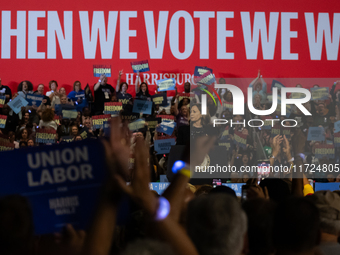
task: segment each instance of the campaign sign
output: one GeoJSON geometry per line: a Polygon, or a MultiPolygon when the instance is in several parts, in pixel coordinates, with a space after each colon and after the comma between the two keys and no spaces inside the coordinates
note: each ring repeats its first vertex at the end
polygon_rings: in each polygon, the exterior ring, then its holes
{"type": "Polygon", "coordinates": [[[108,77],[111,77],[111,65],[93,65],[93,71],[94,77],[100,77],[101,74],[105,74],[107,78],[108,77]]]}
{"type": "Polygon", "coordinates": [[[334,146],[336,147],[340,147],[340,133],[335,133],[334,136],[334,146]]]}
{"type": "Polygon", "coordinates": [[[74,141],[74,137],[72,136],[62,136],[61,138],[61,142],[64,142],[69,143],[74,141]]]}
{"type": "Polygon", "coordinates": [[[0,95],[0,108],[2,108],[5,103],[6,97],[7,96],[4,96],[0,95]]]}
{"type": "MultiPolygon", "coordinates": [[[[9,143],[11,142],[7,141],[2,140],[1,142],[0,140],[0,151],[5,151],[14,150],[15,146],[14,143],[9,143]]],[[[1,179],[0,182],[1,184],[1,179]]],[[[3,169],[2,167],[1,169],[3,169]]]]}
{"type": "Polygon", "coordinates": [[[27,94],[26,97],[26,101],[27,101],[29,106],[35,106],[39,107],[42,102],[42,101],[44,97],[43,95],[29,94],[27,94]]]}
{"type": "Polygon", "coordinates": [[[24,149],[13,152],[5,152],[0,154],[0,161],[2,162],[0,184],[0,196],[15,194],[19,194],[28,198],[32,207],[35,230],[37,235],[58,232],[68,223],[73,225],[75,229],[86,229],[90,223],[92,215],[98,201],[98,194],[105,175],[104,168],[105,160],[103,156],[105,154],[102,146],[100,142],[96,140],[90,140],[64,144],[40,147],[34,147],[29,150],[24,149]]]}
{"type": "Polygon", "coordinates": [[[231,111],[233,108],[233,102],[231,102],[223,101],[223,110],[226,110],[227,109],[231,111]]]}
{"type": "Polygon", "coordinates": [[[336,122],[335,121],[334,126],[335,130],[334,133],[339,133],[340,131],[340,120],[336,122]]]}
{"type": "Polygon", "coordinates": [[[275,124],[273,128],[272,126],[271,132],[271,136],[272,138],[278,135],[280,135],[281,129],[280,130],[280,125],[275,124]]]}
{"type": "Polygon", "coordinates": [[[261,116],[261,118],[264,122],[264,124],[262,128],[265,130],[271,130],[272,126],[272,122],[271,120],[266,118],[266,116],[261,116]]]}
{"type": "Polygon", "coordinates": [[[320,144],[315,146],[315,157],[319,159],[324,158],[334,158],[335,154],[335,149],[333,144],[320,144]]]}
{"type": "Polygon", "coordinates": [[[166,106],[168,105],[167,99],[167,95],[166,91],[163,93],[159,93],[152,96],[151,97],[152,101],[155,105],[166,106]]]}
{"type": "Polygon", "coordinates": [[[332,191],[336,191],[340,190],[340,184],[339,182],[329,183],[315,182],[314,185],[314,190],[315,192],[319,191],[323,191],[327,190],[332,191]]]}
{"type": "Polygon", "coordinates": [[[165,139],[155,140],[154,143],[154,149],[157,153],[158,154],[166,154],[170,153],[171,147],[172,146],[176,144],[176,142],[175,138],[170,138],[172,139],[165,139]]]}
{"type": "Polygon", "coordinates": [[[78,112],[75,110],[62,110],[62,115],[63,119],[76,119],[78,116],[78,112]]]}
{"type": "Polygon", "coordinates": [[[209,71],[207,72],[201,76],[195,78],[197,84],[206,85],[210,85],[214,83],[215,81],[215,76],[209,71]]]}
{"type": "Polygon", "coordinates": [[[234,146],[232,139],[228,136],[227,138],[221,139],[218,143],[219,146],[223,146],[226,147],[227,151],[227,152],[231,152],[233,148],[233,144],[234,146]]]}
{"type": "Polygon", "coordinates": [[[122,120],[127,120],[129,122],[133,121],[139,118],[140,114],[127,112],[122,112],[120,115],[120,116],[122,120]]]}
{"type": "Polygon", "coordinates": [[[175,117],[172,115],[156,115],[156,118],[161,118],[162,121],[175,121],[175,117]]]}
{"type": "Polygon", "coordinates": [[[148,117],[146,118],[145,119],[145,120],[147,123],[150,130],[154,130],[159,123],[161,123],[161,118],[148,117]]]}
{"type": "Polygon", "coordinates": [[[229,130],[229,126],[227,126],[223,132],[221,136],[220,140],[224,140],[229,138],[229,133],[230,135],[229,130]]]}
{"type": "Polygon", "coordinates": [[[156,80],[156,83],[158,87],[158,91],[164,91],[175,90],[176,85],[176,81],[175,78],[169,78],[171,79],[166,79],[156,80]]]}
{"type": "Polygon", "coordinates": [[[290,139],[291,135],[291,128],[289,127],[283,127],[282,130],[282,135],[285,135],[287,139],[290,139]]]}
{"type": "Polygon", "coordinates": [[[9,141],[9,137],[3,134],[0,134],[0,141],[10,142],[9,141]]]}
{"type": "Polygon", "coordinates": [[[17,114],[21,111],[21,107],[25,107],[29,104],[28,103],[23,97],[19,96],[17,96],[17,97],[7,103],[10,108],[17,114]]]}
{"type": "Polygon", "coordinates": [[[134,100],[134,103],[132,112],[137,113],[142,113],[147,115],[151,115],[152,107],[152,103],[151,101],[141,100],[134,100]]]}
{"type": "Polygon", "coordinates": [[[169,182],[153,182],[149,183],[149,186],[150,190],[154,190],[155,191],[160,195],[165,191],[170,184],[169,182]]]}
{"type": "Polygon", "coordinates": [[[150,71],[149,66],[148,60],[145,60],[141,61],[137,61],[131,62],[131,66],[134,73],[141,72],[145,72],[150,71]]]}
{"type": "Polygon", "coordinates": [[[194,72],[194,77],[195,83],[203,84],[208,85],[210,85],[215,82],[215,78],[213,74],[213,70],[209,68],[205,67],[196,66],[194,72]]]}
{"type": "Polygon", "coordinates": [[[279,89],[282,89],[280,88],[285,87],[281,82],[274,80],[273,80],[271,85],[271,89],[272,91],[273,87],[275,87],[279,89]]]}
{"type": "Polygon", "coordinates": [[[130,131],[135,132],[133,131],[138,131],[144,128],[145,126],[145,120],[141,119],[139,119],[135,121],[128,124],[128,127],[130,131]]]}
{"type": "Polygon", "coordinates": [[[321,87],[319,88],[312,88],[310,89],[311,93],[311,99],[312,101],[319,100],[327,100],[329,95],[329,88],[327,87],[321,87]]]}
{"type": "Polygon", "coordinates": [[[172,135],[173,132],[176,126],[176,123],[171,121],[162,121],[160,126],[157,129],[156,127],[156,131],[160,133],[164,133],[168,135],[172,135]]]}
{"type": "Polygon", "coordinates": [[[309,127],[308,132],[307,141],[324,141],[325,139],[325,132],[323,127],[309,127]]]}
{"type": "Polygon", "coordinates": [[[291,98],[294,99],[299,99],[307,97],[306,96],[304,93],[294,92],[292,93],[291,94],[291,98]]]}
{"type": "Polygon", "coordinates": [[[88,138],[88,135],[89,131],[87,127],[83,127],[85,128],[82,128],[80,132],[79,133],[79,134],[83,140],[88,138]]]}
{"type": "Polygon", "coordinates": [[[236,194],[237,197],[241,197],[242,195],[242,186],[247,184],[245,183],[222,183],[222,186],[226,186],[234,190],[236,194]]]}
{"type": "Polygon", "coordinates": [[[40,143],[49,144],[55,143],[56,137],[56,130],[54,129],[37,129],[36,132],[36,143],[40,143]]]}
{"type": "Polygon", "coordinates": [[[235,131],[234,134],[234,140],[235,144],[239,145],[240,147],[244,149],[246,148],[247,140],[247,135],[245,134],[240,133],[242,132],[235,131]]]}
{"type": "Polygon", "coordinates": [[[194,75],[196,77],[202,76],[203,75],[207,72],[213,73],[213,70],[209,68],[205,67],[195,66],[194,75]]]}
{"type": "Polygon", "coordinates": [[[119,114],[119,112],[123,109],[122,102],[108,102],[104,104],[104,114],[109,114],[114,115],[119,114]]]}
{"type": "Polygon", "coordinates": [[[6,123],[7,119],[7,116],[5,115],[0,115],[0,128],[5,128],[6,123]]]}
{"type": "Polygon", "coordinates": [[[54,117],[54,121],[55,121],[57,125],[60,125],[60,119],[58,115],[55,115],[54,117]]]}
{"type": "Polygon", "coordinates": [[[103,128],[103,123],[106,121],[110,120],[111,116],[112,115],[107,114],[105,115],[98,115],[92,116],[92,120],[93,128],[95,129],[99,129],[103,128]]]}

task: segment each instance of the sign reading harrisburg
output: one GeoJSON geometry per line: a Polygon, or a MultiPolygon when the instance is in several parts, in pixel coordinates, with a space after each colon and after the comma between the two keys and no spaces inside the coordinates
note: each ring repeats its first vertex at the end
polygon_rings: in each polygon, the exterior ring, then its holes
{"type": "Polygon", "coordinates": [[[1,10],[1,42],[0,59],[7,60],[1,62],[2,78],[3,82],[8,84],[12,81],[30,80],[35,84],[53,78],[62,84],[68,84],[77,77],[84,84],[97,79],[93,77],[93,64],[110,65],[118,61],[112,68],[112,77],[117,77],[119,69],[130,70],[121,77],[130,84],[134,84],[135,77],[131,69],[131,62],[147,58],[151,68],[149,72],[143,74],[149,85],[156,85],[156,80],[174,78],[179,86],[192,79],[193,66],[202,65],[212,68],[217,78],[225,74],[225,66],[228,65],[228,72],[235,77],[253,77],[259,67],[265,71],[266,77],[334,77],[338,72],[334,61],[338,60],[340,11],[340,2],[333,2],[310,0],[281,2],[264,0],[260,8],[253,1],[247,0],[240,5],[236,2],[227,2],[220,0],[209,3],[209,12],[200,6],[207,6],[205,1],[197,0],[195,5],[177,0],[173,1],[165,7],[161,2],[153,0],[140,4],[135,0],[127,2],[122,1],[113,3],[107,0],[102,1],[103,8],[98,8],[96,3],[76,0],[71,7],[68,0],[59,0],[58,4],[35,0],[29,1],[20,0],[3,2],[1,10]],[[46,70],[38,76],[27,66],[34,66],[35,70],[46,70]],[[54,70],[72,70],[72,72],[57,72],[54,70]],[[257,60],[255,68],[253,60],[257,60]],[[309,9],[304,8],[308,3],[309,9]],[[38,11],[35,6],[40,6],[38,11]]]}

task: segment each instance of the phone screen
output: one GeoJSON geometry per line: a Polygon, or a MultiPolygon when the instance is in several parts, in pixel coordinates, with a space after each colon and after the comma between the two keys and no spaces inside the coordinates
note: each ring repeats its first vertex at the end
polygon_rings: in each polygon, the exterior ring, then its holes
{"type": "Polygon", "coordinates": [[[261,178],[265,178],[269,176],[270,172],[270,163],[269,163],[265,161],[261,162],[259,162],[258,165],[258,177],[261,178]]]}
{"type": "Polygon", "coordinates": [[[222,183],[221,179],[213,179],[213,183],[212,184],[214,189],[216,186],[221,186],[222,184],[222,183]]]}

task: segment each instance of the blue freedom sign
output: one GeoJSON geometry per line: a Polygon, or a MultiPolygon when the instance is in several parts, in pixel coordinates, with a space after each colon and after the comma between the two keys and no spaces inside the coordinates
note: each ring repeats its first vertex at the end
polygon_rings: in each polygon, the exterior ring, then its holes
{"type": "Polygon", "coordinates": [[[105,175],[104,158],[105,153],[101,143],[97,140],[87,140],[85,141],[64,144],[39,147],[34,147],[29,150],[25,149],[0,153],[0,160],[2,163],[0,174],[0,196],[15,194],[19,194],[28,198],[32,207],[34,223],[36,234],[42,234],[58,232],[68,223],[73,225],[77,229],[85,229],[89,223],[98,198],[99,191],[105,175]]]}

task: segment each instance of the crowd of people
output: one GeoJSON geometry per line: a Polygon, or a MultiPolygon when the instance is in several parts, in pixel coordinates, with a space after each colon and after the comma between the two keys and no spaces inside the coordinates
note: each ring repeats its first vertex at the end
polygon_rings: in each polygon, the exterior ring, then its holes
{"type": "MultiPolygon", "coordinates": [[[[0,198],[0,254],[10,255],[35,254],[105,255],[114,254],[199,254],[203,255],[226,254],[340,254],[340,192],[320,191],[314,193],[308,178],[331,182],[340,181],[338,171],[304,171],[298,174],[292,171],[292,166],[305,168],[305,164],[324,165],[335,165],[339,163],[339,150],[335,145],[336,132],[333,125],[339,120],[339,81],[331,87],[328,99],[311,101],[303,105],[313,114],[306,117],[298,108],[290,110],[290,115],[281,117],[280,107],[269,118],[295,119],[299,126],[286,129],[271,127],[254,128],[228,124],[213,127],[213,119],[231,119],[236,123],[259,118],[248,111],[245,115],[233,115],[233,94],[229,91],[217,90],[223,105],[215,104],[213,97],[207,97],[207,114],[202,114],[201,99],[202,90],[185,83],[183,93],[175,93],[168,106],[161,106],[153,103],[151,114],[133,114],[134,99],[152,101],[147,82],[137,83],[141,79],[136,79],[135,97],[128,93],[129,84],[120,80],[122,72],[119,73],[116,89],[109,85],[106,75],[101,75],[97,83],[91,88],[87,85],[83,91],[79,81],[74,82],[73,89],[69,94],[54,80],[49,81],[49,91],[45,92],[45,86],[41,83],[34,92],[32,82],[24,81],[19,84],[17,93],[12,93],[9,87],[0,84],[0,96],[4,96],[4,103],[1,109],[1,115],[7,116],[5,127],[1,129],[1,139],[14,148],[30,150],[26,147],[49,146],[38,142],[36,135],[39,130],[55,130],[55,143],[71,142],[87,139],[97,139],[107,135],[111,139],[102,139],[104,145],[109,178],[105,182],[89,229],[78,230],[68,223],[61,233],[39,236],[34,236],[34,226],[29,202],[23,197],[15,195],[0,198]],[[217,147],[224,153],[223,162],[236,167],[257,165],[260,159],[272,166],[287,165],[291,171],[284,173],[271,172],[265,175],[254,173],[233,173],[226,178],[232,182],[247,183],[247,193],[241,201],[233,190],[225,186],[214,187],[209,183],[196,185],[190,177],[190,166],[200,166],[212,149],[217,147]],[[168,166],[169,154],[158,154],[153,145],[154,141],[175,136],[177,145],[187,146],[180,157],[187,162],[180,169],[172,170],[172,165],[168,166]],[[157,132],[156,127],[150,127],[146,122],[143,128],[129,131],[125,116],[133,116],[135,120],[168,115],[177,123],[172,135],[157,132]],[[93,125],[93,116],[104,114],[105,104],[109,102],[122,102],[122,109],[118,117],[111,117],[109,134],[93,125]],[[16,97],[24,97],[31,94],[45,95],[40,106],[30,105],[22,108],[18,114],[7,104],[16,97]],[[169,186],[161,196],[149,189],[149,183],[159,181],[160,175],[172,173],[169,186]],[[325,141],[307,141],[309,127],[323,127],[325,141]],[[316,156],[315,150],[319,144],[334,144],[334,155],[316,156]],[[74,118],[63,118],[63,110],[76,110],[79,114],[74,118]],[[123,212],[127,217],[125,223],[119,222],[119,216],[123,212]],[[237,136],[246,140],[245,144],[237,140],[237,136]],[[134,165],[129,163],[133,153],[134,165]],[[130,205],[128,210],[125,205],[127,200],[130,205]],[[86,130],[86,136],[81,135],[86,130]]],[[[252,85],[255,89],[253,96],[254,108],[261,110],[270,109],[271,103],[263,89],[263,80],[258,77],[252,85]]],[[[225,84],[222,78],[218,83],[225,84]]]]}

